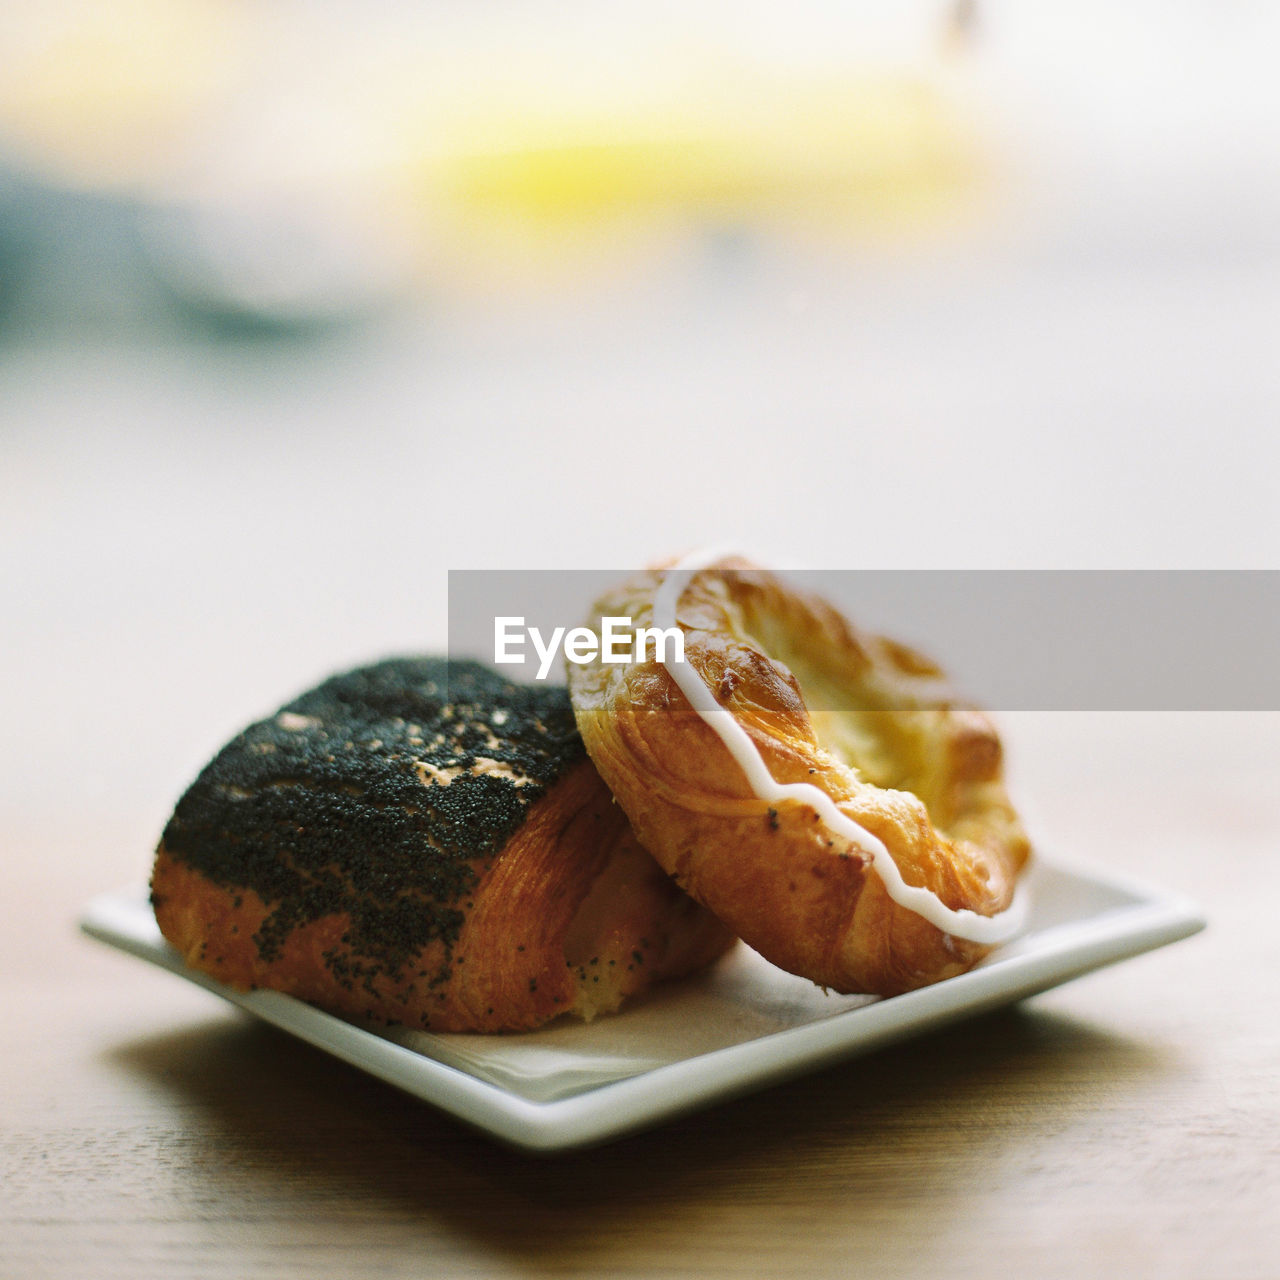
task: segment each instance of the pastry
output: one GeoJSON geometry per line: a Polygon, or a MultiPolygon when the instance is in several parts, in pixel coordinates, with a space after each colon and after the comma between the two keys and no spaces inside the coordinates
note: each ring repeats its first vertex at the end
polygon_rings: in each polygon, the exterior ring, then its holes
{"type": "Polygon", "coordinates": [[[587,750],[645,846],[682,887],[773,963],[840,992],[899,993],[963,972],[1021,927],[1022,894],[1014,904],[1015,882],[1029,859],[1029,845],[1003,784],[1001,744],[988,718],[957,700],[936,666],[904,646],[860,632],[828,604],[740,558],[689,558],[665,571],[650,571],[598,601],[587,624],[598,630],[604,617],[629,617],[632,627],[683,631],[683,657],[569,664],[569,690],[587,750]]]}
{"type": "Polygon", "coordinates": [[[192,966],[238,988],[272,987],[348,1016],[446,1032],[530,1029],[566,1012],[589,1020],[660,979],[692,972],[725,951],[734,936],[709,913],[686,897],[641,848],[583,748],[564,689],[511,685],[480,664],[415,658],[392,660],[334,677],[240,734],[214,758],[178,803],[157,852],[152,882],[153,907],[162,932],[192,966]]]}

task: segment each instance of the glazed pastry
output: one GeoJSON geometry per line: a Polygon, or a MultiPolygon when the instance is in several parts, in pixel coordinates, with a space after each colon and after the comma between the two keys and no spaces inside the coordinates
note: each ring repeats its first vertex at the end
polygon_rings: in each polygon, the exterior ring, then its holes
{"type": "Polygon", "coordinates": [[[1003,785],[1001,743],[987,717],[955,700],[937,666],[897,643],[861,633],[829,605],[739,558],[688,559],[666,571],[649,572],[597,602],[588,625],[599,631],[602,617],[629,617],[632,627],[681,628],[683,662],[646,652],[646,661],[569,664],[569,691],[588,752],[646,847],[682,887],[773,963],[840,992],[897,993],[961,973],[1020,928],[1022,902],[1009,910],[1030,847],[1003,785]]]}
{"type": "Polygon", "coordinates": [[[392,660],[335,677],[239,735],[209,764],[178,804],[157,853],[151,895],[160,929],[189,964],[236,988],[272,987],[345,1015],[425,1029],[490,1031],[530,1029],[566,1012],[589,1020],[662,978],[688,973],[710,962],[732,943],[732,933],[678,889],[642,849],[584,751],[564,689],[511,685],[481,665],[427,658],[392,660]]]}

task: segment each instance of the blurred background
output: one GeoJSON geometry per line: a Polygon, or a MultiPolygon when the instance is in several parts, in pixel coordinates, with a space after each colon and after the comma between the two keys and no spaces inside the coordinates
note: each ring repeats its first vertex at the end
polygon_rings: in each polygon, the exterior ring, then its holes
{"type": "MultiPolygon", "coordinates": [[[[705,541],[735,540],[762,556],[823,567],[1274,567],[1280,545],[1280,77],[1280,9],[1264,3],[889,3],[341,3],[316,0],[12,0],[0,10],[0,620],[7,839],[103,848],[101,881],[68,867],[85,892],[141,876],[172,801],[205,758],[238,727],[340,665],[445,643],[448,568],[630,567],[705,541]]],[[[14,873],[47,883],[49,866],[14,873]]]]}

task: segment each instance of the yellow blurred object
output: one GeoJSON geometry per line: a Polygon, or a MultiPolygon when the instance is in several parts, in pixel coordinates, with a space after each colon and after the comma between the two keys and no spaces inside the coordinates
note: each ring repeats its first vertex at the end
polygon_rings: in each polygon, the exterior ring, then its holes
{"type": "Polygon", "coordinates": [[[589,113],[531,125],[518,114],[495,122],[494,135],[508,122],[505,144],[482,150],[465,136],[454,140],[454,149],[426,163],[426,184],[456,202],[460,213],[491,212],[534,223],[555,224],[647,211],[721,214],[835,211],[875,219],[927,211],[972,179],[976,169],[976,148],[937,93],[921,81],[857,78],[848,83],[783,91],[772,97],[745,92],[739,103],[713,107],[674,104],[665,111],[598,119],[589,113]]]}
{"type": "Polygon", "coordinates": [[[72,184],[107,188],[143,184],[165,160],[192,122],[226,88],[237,62],[239,7],[214,0],[45,0],[0,6],[0,137],[29,164],[72,184]]]}
{"type": "Polygon", "coordinates": [[[643,242],[693,228],[817,233],[825,239],[912,238],[957,218],[984,172],[977,130],[947,94],[918,74],[855,71],[820,83],[765,75],[722,78],[714,91],[668,92],[665,101],[648,102],[620,91],[616,102],[598,94],[553,111],[535,94],[515,102],[509,84],[490,110],[477,110],[462,119],[432,112],[403,124],[419,127],[418,141],[405,141],[409,201],[431,233],[433,268],[450,265],[474,273],[552,270],[605,255],[620,257],[643,242]]]}
{"type": "Polygon", "coordinates": [[[604,253],[624,257],[629,247],[689,228],[815,228],[853,239],[920,231],[955,213],[981,173],[978,133],[946,68],[946,29],[932,26],[886,57],[855,24],[831,39],[799,19],[744,37],[737,17],[719,9],[668,15],[662,26],[643,9],[585,19],[542,8],[505,10],[488,20],[449,6],[381,13],[283,0],[267,7],[231,0],[43,0],[0,10],[0,143],[57,180],[92,187],[130,187],[147,202],[186,206],[365,208],[370,236],[389,226],[417,242],[422,263],[435,272],[554,266],[604,253]],[[774,47],[780,30],[794,40],[786,50],[774,47]]]}

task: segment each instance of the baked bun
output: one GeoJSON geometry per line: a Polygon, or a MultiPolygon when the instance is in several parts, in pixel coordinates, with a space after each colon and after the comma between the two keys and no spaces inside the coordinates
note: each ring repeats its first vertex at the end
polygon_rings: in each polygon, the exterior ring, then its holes
{"type": "Polygon", "coordinates": [[[1001,744],[989,719],[948,694],[937,666],[899,644],[861,633],[827,603],[742,560],[731,557],[699,569],[697,560],[643,575],[599,600],[587,625],[600,632],[602,617],[631,618],[632,627],[682,628],[685,661],[592,662],[568,667],[571,698],[587,750],[645,846],[680,885],[771,962],[837,991],[895,994],[965,971],[1017,927],[1017,912],[1006,913],[1030,848],[1002,782],[1001,744]]]}
{"type": "Polygon", "coordinates": [[[348,1016],[443,1031],[528,1030],[566,1012],[588,1019],[665,977],[692,972],[725,951],[733,937],[713,916],[686,897],[641,848],[584,751],[564,689],[511,685],[480,664],[416,658],[387,661],[335,677],[239,735],[208,765],[181,800],[162,837],[152,880],[152,900],[161,931],[191,965],[236,988],[272,987],[348,1016]]]}

